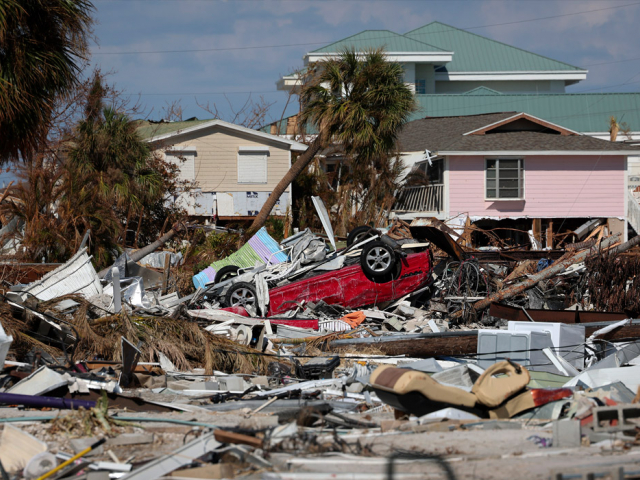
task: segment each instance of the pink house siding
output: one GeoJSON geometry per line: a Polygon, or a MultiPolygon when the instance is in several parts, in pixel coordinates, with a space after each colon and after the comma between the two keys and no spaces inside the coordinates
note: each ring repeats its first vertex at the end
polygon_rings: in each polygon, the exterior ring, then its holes
{"type": "Polygon", "coordinates": [[[523,201],[485,201],[484,178],[484,156],[449,156],[449,215],[454,216],[460,214],[466,214],[470,216],[551,218],[556,217],[625,217],[625,156],[525,156],[525,192],[523,201]]]}

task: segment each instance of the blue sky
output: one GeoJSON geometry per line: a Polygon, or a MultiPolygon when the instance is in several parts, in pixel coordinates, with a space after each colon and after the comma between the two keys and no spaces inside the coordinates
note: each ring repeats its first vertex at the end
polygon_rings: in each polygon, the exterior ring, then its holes
{"type": "MultiPolygon", "coordinates": [[[[211,118],[210,114],[198,107],[196,102],[216,104],[225,119],[229,119],[230,107],[221,92],[227,93],[229,101],[237,108],[245,102],[249,93],[274,103],[269,112],[269,120],[280,119],[288,96],[276,90],[275,82],[279,77],[301,66],[304,53],[366,29],[388,29],[398,33],[403,33],[436,20],[528,50],[588,69],[588,78],[567,91],[638,91],[640,87],[640,54],[635,47],[640,44],[640,2],[609,0],[594,1],[570,0],[296,0],[95,0],[97,44],[92,47],[92,64],[112,74],[110,78],[118,88],[139,97],[150,119],[160,119],[167,104],[180,99],[185,117],[211,118]],[[168,53],[123,53],[204,49],[233,49],[211,51],[168,53]]],[[[293,114],[297,108],[294,101],[286,110],[293,114]]]]}

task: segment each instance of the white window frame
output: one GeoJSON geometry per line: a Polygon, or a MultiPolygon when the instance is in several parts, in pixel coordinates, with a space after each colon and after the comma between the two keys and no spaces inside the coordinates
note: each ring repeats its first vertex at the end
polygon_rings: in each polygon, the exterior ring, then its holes
{"type": "Polygon", "coordinates": [[[484,183],[483,187],[484,191],[484,200],[488,202],[520,201],[525,200],[525,193],[526,177],[525,158],[522,156],[493,156],[484,158],[484,183]],[[488,161],[498,161],[498,167],[496,170],[496,195],[499,195],[499,160],[520,160],[520,168],[522,175],[518,175],[519,187],[518,189],[520,194],[518,197],[504,198],[498,198],[500,197],[492,198],[487,196],[487,181],[488,161]]]}
{"type": "Polygon", "coordinates": [[[195,146],[175,146],[168,148],[165,152],[165,160],[169,162],[174,163],[166,157],[168,156],[175,157],[185,157],[190,156],[193,160],[193,178],[184,178],[182,175],[182,167],[188,160],[183,161],[179,158],[175,158],[178,162],[177,165],[180,169],[179,179],[189,181],[195,181],[196,177],[196,164],[197,150],[195,146]]]}
{"type": "Polygon", "coordinates": [[[268,168],[269,146],[239,146],[237,154],[237,184],[250,185],[252,184],[257,185],[263,185],[268,183],[268,168]],[[264,181],[245,181],[241,180],[240,175],[240,162],[242,154],[252,154],[258,155],[262,154],[264,157],[264,181]]]}

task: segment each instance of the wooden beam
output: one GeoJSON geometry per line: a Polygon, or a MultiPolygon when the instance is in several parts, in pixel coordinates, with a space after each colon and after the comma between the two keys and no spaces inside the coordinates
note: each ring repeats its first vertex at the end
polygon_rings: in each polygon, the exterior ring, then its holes
{"type": "Polygon", "coordinates": [[[532,228],[534,237],[539,244],[542,245],[542,237],[541,233],[542,233],[541,219],[540,218],[536,218],[532,220],[532,228]]]}
{"type": "Polygon", "coordinates": [[[263,444],[262,440],[252,436],[237,433],[221,429],[217,429],[213,431],[214,437],[218,442],[230,444],[241,444],[248,445],[255,448],[262,448],[263,444]]]}

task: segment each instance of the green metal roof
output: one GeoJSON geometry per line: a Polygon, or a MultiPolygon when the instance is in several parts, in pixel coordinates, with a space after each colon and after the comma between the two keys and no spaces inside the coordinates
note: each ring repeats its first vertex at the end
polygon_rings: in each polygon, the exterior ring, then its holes
{"type": "Polygon", "coordinates": [[[453,60],[446,64],[446,72],[494,72],[517,71],[580,71],[580,68],[533,53],[466,31],[438,22],[432,23],[406,33],[405,36],[424,42],[436,45],[448,51],[454,51],[453,60]]]}
{"type": "Polygon", "coordinates": [[[469,91],[463,93],[463,95],[502,95],[502,92],[483,86],[481,86],[476,88],[469,91]]]}
{"type": "Polygon", "coordinates": [[[146,121],[139,121],[139,125],[137,131],[143,139],[147,139],[196,126],[214,120],[210,119],[202,120],[196,119],[194,120],[190,120],[178,122],[168,122],[154,123],[146,121]]]}
{"type": "Polygon", "coordinates": [[[524,112],[575,131],[582,132],[608,132],[610,116],[615,116],[618,121],[627,124],[631,131],[640,131],[640,93],[531,94],[504,94],[498,95],[473,94],[451,95],[443,94],[415,95],[419,108],[412,116],[411,121],[428,116],[436,117],[470,115],[499,112],[524,112]]]}
{"type": "MultiPolygon", "coordinates": [[[[459,116],[503,112],[523,112],[540,118],[578,132],[608,132],[610,116],[615,116],[618,121],[627,125],[631,131],[640,131],[640,93],[529,94],[497,94],[484,91],[489,89],[478,88],[464,94],[442,94],[416,95],[417,109],[411,116],[410,121],[427,117],[459,116]]],[[[287,118],[279,122],[280,135],[286,132],[287,118]]],[[[316,134],[316,129],[308,126],[306,134],[316,134]]],[[[260,130],[270,134],[270,124],[260,130]]]]}
{"type": "Polygon", "coordinates": [[[336,53],[348,48],[354,49],[357,51],[362,51],[368,49],[384,48],[387,52],[433,52],[450,51],[426,43],[418,39],[414,39],[386,30],[366,30],[318,49],[309,53],[336,53]]]}

